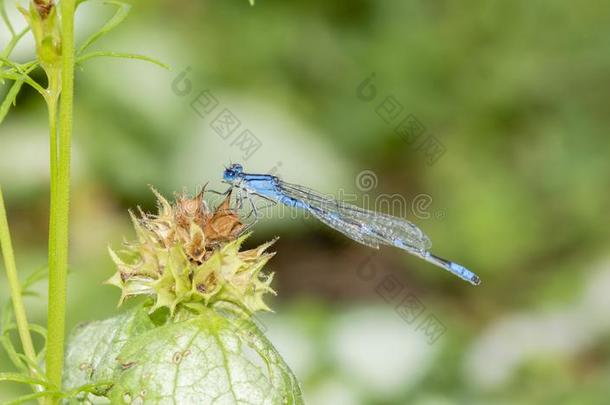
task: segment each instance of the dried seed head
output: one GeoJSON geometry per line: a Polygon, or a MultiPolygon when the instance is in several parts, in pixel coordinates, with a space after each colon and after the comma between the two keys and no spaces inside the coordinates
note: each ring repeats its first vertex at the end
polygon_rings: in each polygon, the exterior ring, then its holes
{"type": "Polygon", "coordinates": [[[261,270],[273,254],[264,252],[274,241],[269,242],[252,250],[240,251],[241,245],[248,235],[241,235],[244,225],[230,204],[230,195],[212,212],[203,198],[205,190],[194,197],[180,195],[172,205],[153,188],[158,201],[158,213],[154,215],[138,211],[138,215],[130,213],[137,237],[136,241],[126,242],[123,249],[117,252],[109,249],[111,256],[117,267],[117,272],[106,282],[122,289],[121,303],[128,297],[140,295],[153,296],[154,302],[151,311],[167,306],[173,314],[178,305],[185,305],[192,309],[198,306],[212,306],[219,302],[231,303],[251,312],[270,309],[262,300],[266,293],[274,293],[270,286],[272,275],[264,275],[261,270]]]}

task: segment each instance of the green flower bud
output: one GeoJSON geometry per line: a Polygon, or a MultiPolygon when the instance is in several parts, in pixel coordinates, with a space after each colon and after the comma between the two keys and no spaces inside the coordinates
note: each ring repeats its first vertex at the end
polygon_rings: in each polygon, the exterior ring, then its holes
{"type": "Polygon", "coordinates": [[[61,61],[62,48],[61,45],[60,22],[57,13],[57,9],[53,1],[33,0],[30,3],[29,11],[22,8],[19,9],[25,17],[34,35],[38,59],[48,74],[50,69],[54,69],[61,61]]]}

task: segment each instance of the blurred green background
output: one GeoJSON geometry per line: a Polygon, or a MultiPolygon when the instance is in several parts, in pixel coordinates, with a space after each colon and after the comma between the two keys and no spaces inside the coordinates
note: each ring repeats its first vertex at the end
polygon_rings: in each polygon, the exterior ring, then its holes
{"type": "MultiPolygon", "coordinates": [[[[252,245],[280,235],[269,269],[276,272],[274,313],[258,319],[302,383],[309,404],[602,404],[610,402],[610,269],[608,209],[610,205],[610,10],[605,2],[556,0],[499,2],[473,1],[260,1],[252,8],[244,1],[137,1],[127,21],[103,40],[97,48],[151,55],[173,67],[170,72],[140,61],[93,60],[77,71],[68,326],[116,314],[117,290],[100,284],[114,272],[106,248],[133,236],[126,210],[140,205],[147,211],[155,210],[149,183],[167,195],[185,189],[192,192],[209,180],[211,188],[221,189],[221,171],[231,162],[242,162],[248,171],[277,173],[284,179],[330,193],[355,193],[358,205],[384,194],[401,194],[409,207],[404,213],[434,240],[434,252],[472,268],[484,281],[477,288],[394,248],[375,252],[303,217],[263,219],[255,228],[252,245]],[[424,147],[401,136],[394,128],[409,115],[425,128],[418,141],[435,140],[444,152],[431,158],[424,147]],[[242,123],[226,140],[212,129],[215,118],[225,107],[242,123]],[[200,117],[191,104],[205,91],[219,102],[212,113],[200,117]],[[245,151],[237,136],[248,128],[261,146],[245,151]],[[389,98],[400,104],[389,124],[382,118],[389,98]],[[362,186],[363,172],[374,182],[362,186]]],[[[24,275],[45,264],[48,208],[48,142],[43,102],[27,88],[0,129],[0,179],[7,201],[19,269],[24,275]]],[[[98,3],[82,4],[76,30],[81,40],[100,26],[113,10],[98,3]]],[[[30,317],[38,324],[46,321],[46,286],[39,285],[41,298],[26,298],[30,317]]],[[[33,57],[30,37],[14,53],[21,62],[33,57]]],[[[0,400],[10,398],[18,388],[3,386],[0,400]]],[[[3,301],[9,297],[2,271],[0,293],[3,301]]],[[[8,40],[7,30],[1,29],[0,45],[8,40]]],[[[22,19],[7,2],[14,22],[22,19]]]]}

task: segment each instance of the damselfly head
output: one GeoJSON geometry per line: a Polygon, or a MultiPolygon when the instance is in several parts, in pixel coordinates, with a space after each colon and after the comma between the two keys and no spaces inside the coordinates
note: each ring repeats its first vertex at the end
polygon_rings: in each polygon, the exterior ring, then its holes
{"type": "Polygon", "coordinates": [[[227,182],[231,183],[243,172],[243,168],[242,165],[238,164],[233,164],[226,168],[223,174],[223,179],[227,182]]]}

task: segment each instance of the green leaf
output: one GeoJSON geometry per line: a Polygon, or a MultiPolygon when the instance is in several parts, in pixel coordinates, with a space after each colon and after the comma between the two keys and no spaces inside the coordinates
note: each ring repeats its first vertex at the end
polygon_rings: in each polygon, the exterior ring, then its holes
{"type": "Polygon", "coordinates": [[[106,320],[93,322],[79,326],[72,333],[68,341],[65,361],[64,382],[64,388],[70,390],[90,384],[97,384],[108,381],[112,381],[117,364],[116,359],[126,341],[139,334],[154,327],[146,311],[136,308],[106,320]]]}
{"type": "MultiPolygon", "coordinates": [[[[155,322],[148,314],[148,307],[141,306],[113,318],[80,326],[70,337],[65,363],[64,387],[69,397],[85,400],[89,395],[106,396],[114,403],[159,403],[163,402],[208,404],[226,401],[233,403],[299,405],[303,403],[298,382],[284,361],[258,328],[247,318],[234,311],[227,310],[221,314],[207,307],[202,314],[195,315],[184,310],[178,321],[165,323],[167,318],[155,322]]],[[[159,315],[162,311],[156,311],[151,317],[159,315]]]]}
{"type": "MultiPolygon", "coordinates": [[[[38,334],[44,338],[45,340],[47,337],[47,332],[46,328],[40,325],[34,324],[29,324],[28,327],[29,330],[38,334]]],[[[5,333],[9,331],[16,330],[17,330],[17,325],[14,323],[10,323],[3,329],[5,333]]]]}
{"type": "Polygon", "coordinates": [[[18,357],[21,359],[24,364],[26,364],[29,369],[34,371],[39,375],[44,375],[44,373],[40,366],[40,364],[37,364],[35,360],[32,360],[28,358],[25,354],[19,353],[18,352],[18,357]]]}
{"type": "Polygon", "coordinates": [[[301,392],[295,377],[271,344],[251,321],[237,317],[226,317],[207,307],[202,314],[196,317],[158,327],[128,341],[118,357],[119,366],[115,375],[115,384],[110,393],[111,402],[119,404],[133,402],[152,404],[161,403],[196,403],[201,404],[224,403],[273,404],[302,404],[301,392]]]}
{"type": "Polygon", "coordinates": [[[51,385],[46,381],[42,380],[31,377],[29,375],[18,373],[13,373],[5,372],[0,374],[0,382],[12,382],[43,386],[48,388],[51,385]]]}
{"type": "Polygon", "coordinates": [[[147,56],[135,54],[127,53],[122,53],[110,51],[96,51],[82,55],[76,59],[76,63],[79,64],[93,58],[100,57],[108,57],[121,58],[141,60],[149,62],[157,65],[165,69],[169,69],[169,67],[163,63],[157,60],[147,56]]]}
{"type": "Polygon", "coordinates": [[[132,6],[123,2],[111,0],[112,1],[106,1],[105,4],[116,6],[117,10],[113,16],[102,26],[100,30],[90,36],[81,46],[77,51],[77,55],[81,54],[89,47],[103,36],[112,30],[122,22],[127,16],[132,6]]]}
{"type": "Polygon", "coordinates": [[[18,370],[27,371],[27,366],[22,360],[13,343],[10,336],[10,330],[14,329],[15,325],[12,320],[12,304],[10,300],[7,300],[2,309],[2,312],[0,324],[0,344],[6,353],[9,359],[18,370]]]}
{"type": "Polygon", "coordinates": [[[4,57],[0,56],[0,61],[14,69],[14,72],[10,72],[4,71],[0,72],[0,77],[6,78],[14,80],[22,80],[31,86],[38,91],[41,95],[45,96],[45,90],[36,82],[30,77],[24,67],[17,64],[4,57]]]}
{"type": "Polygon", "coordinates": [[[22,358],[20,357],[11,340],[9,336],[4,335],[0,337],[0,344],[13,364],[16,368],[23,371],[27,371],[26,365],[22,362],[22,358]]]}
{"type": "Polygon", "coordinates": [[[33,70],[38,67],[39,63],[35,60],[20,64],[14,64],[7,59],[3,56],[0,56],[0,67],[4,63],[3,60],[7,60],[12,64],[16,66],[16,67],[8,69],[0,70],[0,82],[5,82],[1,79],[7,78],[11,80],[15,80],[15,78],[18,73],[22,73],[29,74],[33,70]]]}
{"type": "Polygon", "coordinates": [[[29,325],[29,330],[38,334],[46,340],[47,338],[47,330],[44,326],[31,323],[29,325]]]}
{"type": "Polygon", "coordinates": [[[84,402],[88,404],[93,403],[107,403],[102,396],[98,394],[103,394],[109,391],[113,384],[113,381],[105,381],[92,384],[87,384],[63,393],[64,397],[68,399],[68,403],[80,404],[84,402]]]}
{"type": "Polygon", "coordinates": [[[105,381],[92,384],[87,384],[79,387],[70,391],[66,395],[69,397],[75,397],[79,394],[84,392],[85,393],[92,393],[94,394],[101,391],[107,391],[109,387],[113,384],[111,381],[105,381]]]}
{"type": "MultiPolygon", "coordinates": [[[[33,370],[37,371],[40,376],[44,374],[37,363],[21,353],[17,351],[11,339],[9,332],[17,329],[16,324],[10,324],[3,328],[2,334],[0,337],[0,344],[15,367],[21,371],[33,370]]],[[[46,329],[38,325],[29,324],[29,330],[39,332],[45,339],[45,347],[46,345],[46,329]]],[[[43,350],[38,355],[40,356],[43,354],[43,350]]]]}

